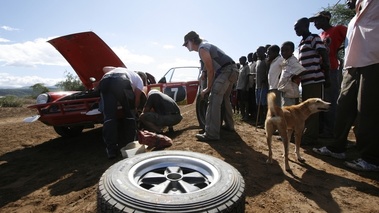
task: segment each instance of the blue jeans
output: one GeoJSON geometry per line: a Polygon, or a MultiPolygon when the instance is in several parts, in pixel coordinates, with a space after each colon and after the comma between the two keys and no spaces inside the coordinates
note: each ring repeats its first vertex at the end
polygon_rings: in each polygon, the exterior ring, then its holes
{"type": "Polygon", "coordinates": [[[255,92],[256,100],[257,107],[259,105],[267,105],[267,100],[268,88],[264,87],[260,88],[257,88],[255,92]]]}
{"type": "Polygon", "coordinates": [[[134,100],[130,100],[130,94],[132,93],[132,89],[130,81],[126,78],[117,77],[108,77],[100,81],[100,85],[99,87],[103,104],[104,104],[103,109],[104,120],[103,127],[103,138],[108,150],[110,151],[114,151],[122,147],[118,147],[118,141],[120,135],[124,140],[121,146],[130,142],[134,141],[136,134],[136,125],[135,118],[131,110],[130,103],[134,103],[134,100]],[[117,108],[119,104],[121,105],[123,110],[124,115],[118,120],[118,112],[117,108]],[[125,134],[122,137],[121,134],[125,134]]]}

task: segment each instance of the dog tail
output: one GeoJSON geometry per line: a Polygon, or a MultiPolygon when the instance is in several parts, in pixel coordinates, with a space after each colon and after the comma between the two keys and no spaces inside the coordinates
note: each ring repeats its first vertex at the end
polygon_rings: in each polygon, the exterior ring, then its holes
{"type": "Polygon", "coordinates": [[[273,116],[277,116],[279,115],[281,110],[280,106],[276,106],[275,104],[276,94],[273,92],[269,92],[267,95],[267,99],[268,109],[271,113],[273,116]]]}

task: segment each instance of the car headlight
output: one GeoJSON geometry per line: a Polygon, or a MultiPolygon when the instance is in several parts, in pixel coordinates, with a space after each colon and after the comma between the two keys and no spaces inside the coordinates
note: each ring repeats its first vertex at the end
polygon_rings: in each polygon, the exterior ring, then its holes
{"type": "Polygon", "coordinates": [[[36,99],[36,103],[39,104],[43,104],[47,103],[48,99],[48,95],[45,93],[38,95],[36,99]]]}

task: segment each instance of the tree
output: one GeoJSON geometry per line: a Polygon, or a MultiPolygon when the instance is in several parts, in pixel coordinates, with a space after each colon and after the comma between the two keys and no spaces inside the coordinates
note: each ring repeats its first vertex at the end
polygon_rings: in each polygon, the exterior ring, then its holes
{"type": "Polygon", "coordinates": [[[66,71],[65,72],[66,79],[63,81],[57,83],[56,86],[62,89],[62,90],[69,91],[84,91],[85,89],[85,88],[81,81],[78,77],[79,76],[74,76],[74,75],[66,71]]]}
{"type": "Polygon", "coordinates": [[[332,15],[331,21],[330,21],[332,25],[343,25],[347,26],[348,24],[355,14],[355,10],[352,10],[348,8],[345,4],[337,4],[333,6],[329,6],[326,8],[324,8],[324,10],[329,11],[332,15]]]}
{"type": "Polygon", "coordinates": [[[35,84],[32,86],[29,87],[33,90],[32,93],[32,97],[35,98],[40,94],[42,93],[49,92],[49,89],[46,87],[45,87],[43,83],[39,83],[35,84]]]}

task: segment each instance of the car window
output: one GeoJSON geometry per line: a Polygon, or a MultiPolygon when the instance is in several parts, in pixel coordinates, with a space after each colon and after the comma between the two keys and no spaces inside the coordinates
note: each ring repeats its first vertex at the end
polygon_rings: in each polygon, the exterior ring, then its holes
{"type": "Polygon", "coordinates": [[[198,80],[199,76],[199,67],[174,67],[176,68],[171,68],[164,76],[165,79],[167,83],[174,82],[194,81],[198,80]]]}

